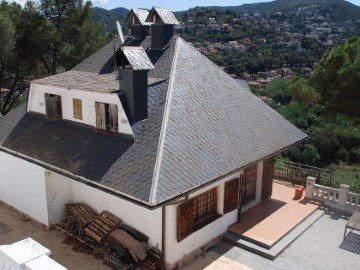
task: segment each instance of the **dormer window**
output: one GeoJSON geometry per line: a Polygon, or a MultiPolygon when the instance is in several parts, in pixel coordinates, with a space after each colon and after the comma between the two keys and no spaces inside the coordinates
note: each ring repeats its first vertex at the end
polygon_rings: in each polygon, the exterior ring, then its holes
{"type": "Polygon", "coordinates": [[[62,107],[61,96],[52,94],[45,93],[45,103],[46,115],[46,119],[49,121],[61,120],[62,118],[62,107]]]}
{"type": "Polygon", "coordinates": [[[96,128],[105,130],[113,132],[118,132],[118,108],[116,104],[109,104],[105,103],[95,102],[96,114],[96,128]]]}

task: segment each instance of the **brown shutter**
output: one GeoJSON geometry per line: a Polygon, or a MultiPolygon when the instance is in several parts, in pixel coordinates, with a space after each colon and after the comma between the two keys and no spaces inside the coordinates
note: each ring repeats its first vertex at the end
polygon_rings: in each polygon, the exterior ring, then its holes
{"type": "Polygon", "coordinates": [[[96,102],[95,101],[96,115],[96,128],[102,129],[106,130],[106,122],[105,105],[104,103],[96,102]]]}
{"type": "Polygon", "coordinates": [[[178,234],[177,238],[179,242],[185,238],[193,233],[194,229],[194,212],[195,200],[193,199],[189,199],[188,201],[178,206],[178,234]]]}
{"type": "Polygon", "coordinates": [[[272,193],[273,176],[274,172],[275,159],[276,158],[272,157],[265,160],[264,159],[263,170],[262,189],[262,193],[261,197],[263,200],[271,197],[272,193]]]}
{"type": "Polygon", "coordinates": [[[109,117],[110,131],[114,132],[118,132],[118,112],[117,105],[115,104],[109,104],[109,117]]]}
{"type": "Polygon", "coordinates": [[[224,198],[224,214],[225,214],[234,210],[237,209],[238,205],[239,197],[239,178],[232,180],[225,183],[224,198]]]}
{"type": "Polygon", "coordinates": [[[49,121],[59,120],[62,119],[62,111],[61,96],[53,95],[45,93],[45,103],[46,115],[46,119],[49,121]]]}

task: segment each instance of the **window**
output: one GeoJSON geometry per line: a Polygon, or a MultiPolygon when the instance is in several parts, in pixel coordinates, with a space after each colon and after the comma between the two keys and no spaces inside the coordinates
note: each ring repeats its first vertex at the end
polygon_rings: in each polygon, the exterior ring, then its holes
{"type": "Polygon", "coordinates": [[[97,102],[95,103],[96,111],[96,128],[107,130],[113,132],[118,132],[118,110],[117,105],[113,104],[109,104],[97,102]]]}
{"type": "Polygon", "coordinates": [[[74,98],[73,101],[73,117],[76,119],[82,120],[83,119],[82,112],[82,101],[83,100],[74,98]]]}
{"type": "Polygon", "coordinates": [[[253,165],[244,169],[243,175],[241,177],[241,189],[242,195],[241,193],[242,204],[245,205],[245,204],[250,202],[255,199],[256,193],[257,172],[257,165],[253,165]]]}
{"type": "Polygon", "coordinates": [[[224,214],[228,213],[236,209],[237,209],[238,205],[239,197],[239,179],[237,178],[235,179],[234,179],[225,183],[224,196],[224,214]]]}
{"type": "Polygon", "coordinates": [[[62,118],[62,109],[61,96],[45,93],[45,104],[46,114],[46,118],[48,121],[61,120],[62,118]]]}
{"type": "Polygon", "coordinates": [[[184,203],[178,206],[178,243],[182,240],[193,233],[193,232],[202,228],[213,221],[219,216],[217,212],[217,188],[214,188],[195,197],[190,199],[184,203]]]}

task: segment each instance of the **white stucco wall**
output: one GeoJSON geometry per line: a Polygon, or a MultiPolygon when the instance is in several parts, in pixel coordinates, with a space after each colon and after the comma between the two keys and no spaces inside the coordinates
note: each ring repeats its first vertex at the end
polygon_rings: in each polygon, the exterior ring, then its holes
{"type": "Polygon", "coordinates": [[[1,170],[0,185],[0,200],[12,206],[43,224],[48,225],[48,214],[45,181],[45,173],[43,168],[21,159],[0,151],[0,166],[1,170]]]}
{"type": "Polygon", "coordinates": [[[70,90],[53,86],[48,86],[33,84],[31,84],[28,105],[28,111],[39,112],[37,113],[46,114],[45,103],[45,93],[60,95],[62,100],[62,115],[64,119],[93,126],[96,127],[96,119],[95,102],[99,102],[111,104],[116,104],[118,107],[119,133],[133,134],[122,105],[116,93],[111,94],[78,90],[74,89],[70,90]],[[73,116],[73,98],[82,99],[82,106],[83,120],[75,119],[73,116]]]}
{"type": "Polygon", "coordinates": [[[73,202],[72,197],[72,180],[68,178],[54,172],[47,170],[45,172],[45,178],[47,201],[47,205],[49,220],[49,224],[57,224],[60,220],[63,214],[64,204],[73,202]]]}
{"type": "MultiPolygon", "coordinates": [[[[236,222],[238,217],[238,213],[237,209],[224,215],[201,229],[193,233],[178,243],[177,240],[177,205],[166,206],[166,215],[165,250],[166,248],[165,257],[167,263],[172,264],[176,262],[191,252],[199,248],[211,240],[225,233],[228,227],[236,222]]],[[[240,173],[235,174],[225,178],[219,182],[207,187],[190,195],[189,198],[194,197],[206,191],[215,187],[218,187],[218,213],[223,214],[224,196],[224,182],[240,177],[240,173]]]]}
{"type": "Polygon", "coordinates": [[[47,173],[46,182],[48,197],[48,201],[49,217],[52,223],[57,223],[61,217],[63,208],[65,203],[86,203],[99,213],[105,209],[121,219],[124,223],[129,225],[150,237],[149,241],[150,245],[154,246],[158,245],[161,249],[162,229],[162,215],[161,208],[154,210],[150,210],[90,186],[70,179],[66,177],[53,172],[47,173]]]}

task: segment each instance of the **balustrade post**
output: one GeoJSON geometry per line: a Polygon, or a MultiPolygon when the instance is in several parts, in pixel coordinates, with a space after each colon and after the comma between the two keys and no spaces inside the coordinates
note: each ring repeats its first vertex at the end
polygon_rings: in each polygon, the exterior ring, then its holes
{"type": "Polygon", "coordinates": [[[307,198],[312,199],[313,195],[314,186],[316,181],[316,178],[311,176],[308,176],[306,180],[306,185],[305,198],[307,198]]]}
{"type": "Polygon", "coordinates": [[[344,206],[346,205],[349,189],[349,185],[343,184],[342,183],[339,187],[339,192],[338,205],[340,206],[344,206]]]}

